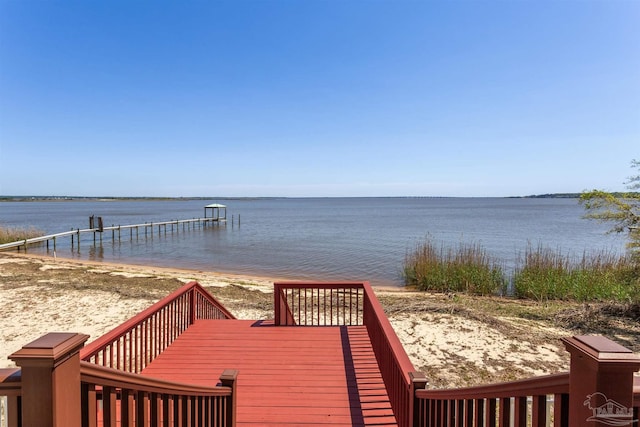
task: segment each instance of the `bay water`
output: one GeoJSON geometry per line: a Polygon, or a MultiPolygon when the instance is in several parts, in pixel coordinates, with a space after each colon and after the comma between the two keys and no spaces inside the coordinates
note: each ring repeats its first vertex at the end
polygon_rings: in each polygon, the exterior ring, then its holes
{"type": "MultiPolygon", "coordinates": [[[[585,212],[576,199],[557,198],[279,198],[274,199],[149,200],[93,200],[0,202],[0,226],[37,228],[48,234],[89,227],[89,215],[101,216],[105,226],[135,224],[202,217],[206,204],[221,203],[227,206],[227,224],[165,233],[156,231],[145,238],[143,232],[131,238],[128,230],[121,233],[121,239],[111,239],[111,232],[105,232],[102,241],[94,242],[91,234],[84,234],[80,246],[71,247],[71,238],[57,239],[56,256],[70,258],[256,275],[291,280],[367,280],[378,286],[402,286],[402,263],[406,255],[427,238],[446,247],[455,247],[461,243],[478,243],[509,272],[529,245],[547,247],[573,256],[602,251],[624,253],[624,236],[607,234],[608,225],[581,218],[585,212]]],[[[48,251],[44,246],[29,248],[30,253],[54,253],[51,244],[48,251]]]]}

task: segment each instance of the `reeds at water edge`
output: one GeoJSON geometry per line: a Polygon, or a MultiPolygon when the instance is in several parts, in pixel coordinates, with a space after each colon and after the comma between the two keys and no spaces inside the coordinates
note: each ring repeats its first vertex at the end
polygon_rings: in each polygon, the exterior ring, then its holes
{"type": "Polygon", "coordinates": [[[406,285],[414,286],[418,289],[442,292],[465,292],[476,295],[489,295],[502,292],[505,286],[503,270],[499,263],[487,255],[486,251],[480,244],[474,243],[470,244],[460,243],[457,248],[445,248],[444,245],[436,246],[432,241],[428,240],[418,246],[413,253],[408,253],[405,258],[403,273],[406,285]]]}
{"type": "Polygon", "coordinates": [[[476,295],[508,295],[518,298],[537,300],[609,301],[640,303],[640,266],[631,255],[604,251],[593,253],[584,252],[580,258],[539,245],[535,247],[529,245],[524,254],[518,257],[513,273],[508,276],[498,261],[491,258],[479,243],[460,243],[456,248],[446,248],[427,239],[412,252],[406,254],[403,269],[404,284],[424,291],[447,292],[464,292],[476,295]]]}
{"type": "Polygon", "coordinates": [[[4,244],[36,237],[41,236],[45,233],[33,227],[24,228],[18,227],[10,227],[0,226],[0,244],[4,244]]]}
{"type": "Polygon", "coordinates": [[[583,252],[582,257],[573,257],[569,254],[564,254],[559,250],[554,250],[540,246],[534,248],[530,245],[525,252],[524,256],[519,258],[514,274],[513,281],[515,296],[540,301],[553,299],[583,301],[605,301],[636,302],[640,301],[640,268],[629,254],[621,255],[605,251],[593,253],[583,252]]]}

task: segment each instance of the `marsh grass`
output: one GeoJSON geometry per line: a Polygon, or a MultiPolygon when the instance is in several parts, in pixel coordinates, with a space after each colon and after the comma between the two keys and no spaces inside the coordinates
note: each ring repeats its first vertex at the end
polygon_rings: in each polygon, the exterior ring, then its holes
{"type": "Polygon", "coordinates": [[[478,243],[466,244],[462,243],[456,248],[445,248],[442,244],[438,247],[432,241],[428,240],[421,244],[412,252],[405,255],[403,274],[406,285],[415,287],[420,290],[427,290],[441,292],[464,292],[475,295],[491,295],[504,291],[505,281],[501,266],[487,255],[486,250],[478,243]]]}
{"type": "Polygon", "coordinates": [[[36,237],[44,235],[42,231],[32,227],[27,228],[11,227],[0,226],[0,244],[4,244],[36,237]]]}
{"type": "Polygon", "coordinates": [[[640,282],[638,278],[638,267],[629,256],[622,256],[607,252],[602,252],[591,254],[583,253],[582,257],[577,259],[559,251],[539,246],[535,248],[529,246],[523,257],[519,257],[513,279],[514,292],[516,297],[543,301],[548,300],[603,301],[636,302],[640,301],[640,282]]]}
{"type": "Polygon", "coordinates": [[[556,300],[582,302],[615,302],[629,304],[640,304],[640,266],[631,255],[621,255],[611,252],[603,251],[591,254],[584,252],[580,258],[541,246],[535,247],[529,246],[523,255],[519,256],[512,277],[507,278],[500,264],[488,256],[484,248],[478,244],[460,244],[455,248],[447,248],[442,245],[438,246],[428,239],[412,252],[406,254],[403,269],[404,284],[422,291],[448,292],[463,292],[473,295],[485,295],[508,294],[517,298],[544,301],[556,300]],[[512,285],[506,288],[510,278],[512,285]]]}

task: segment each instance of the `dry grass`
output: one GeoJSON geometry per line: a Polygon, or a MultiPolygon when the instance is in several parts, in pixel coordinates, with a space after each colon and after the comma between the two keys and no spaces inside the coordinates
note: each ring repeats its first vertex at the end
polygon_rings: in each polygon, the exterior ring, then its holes
{"type": "Polygon", "coordinates": [[[28,228],[10,227],[0,226],[0,244],[4,244],[41,236],[44,235],[43,231],[33,228],[28,228]]]}

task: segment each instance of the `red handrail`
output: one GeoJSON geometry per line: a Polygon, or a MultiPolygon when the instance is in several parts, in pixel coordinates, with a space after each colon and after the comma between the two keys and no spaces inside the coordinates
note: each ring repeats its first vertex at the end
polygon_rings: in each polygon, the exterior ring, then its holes
{"type": "Polygon", "coordinates": [[[197,319],[236,319],[233,315],[196,282],[190,282],[142,312],[86,346],[80,352],[80,359],[105,366],[136,373],[141,371],[197,319]]]}
{"type": "Polygon", "coordinates": [[[339,326],[362,325],[363,317],[363,284],[359,282],[312,283],[308,282],[279,282],[274,284],[274,302],[275,322],[276,326],[339,326]]]}
{"type": "Polygon", "coordinates": [[[528,416],[531,416],[531,427],[544,427],[548,426],[547,405],[552,402],[555,425],[566,426],[568,421],[569,383],[569,373],[557,374],[510,382],[458,389],[428,390],[416,390],[416,396],[414,426],[439,426],[446,421],[452,426],[481,425],[494,425],[497,419],[500,426],[509,425],[512,415],[516,426],[526,425],[528,416]]]}
{"type": "Polygon", "coordinates": [[[134,419],[136,426],[148,427],[164,425],[176,425],[202,427],[235,427],[235,389],[238,372],[234,370],[225,370],[220,378],[222,384],[215,387],[209,387],[177,383],[121,371],[82,361],[80,365],[81,393],[83,403],[82,418],[82,425],[92,427],[97,425],[112,427],[133,425],[134,419]]]}
{"type": "Polygon", "coordinates": [[[414,409],[414,393],[416,388],[426,387],[426,380],[422,374],[416,372],[404,348],[392,327],[369,283],[365,282],[363,286],[365,294],[364,302],[364,324],[367,328],[370,339],[385,385],[397,423],[402,427],[409,427],[413,425],[414,409]]]}
{"type": "Polygon", "coordinates": [[[202,396],[206,395],[227,396],[231,396],[231,388],[219,386],[211,387],[181,383],[163,380],[144,375],[125,372],[84,361],[80,361],[81,382],[106,387],[115,387],[137,391],[142,391],[152,393],[160,393],[170,395],[183,395],[202,396]]]}

